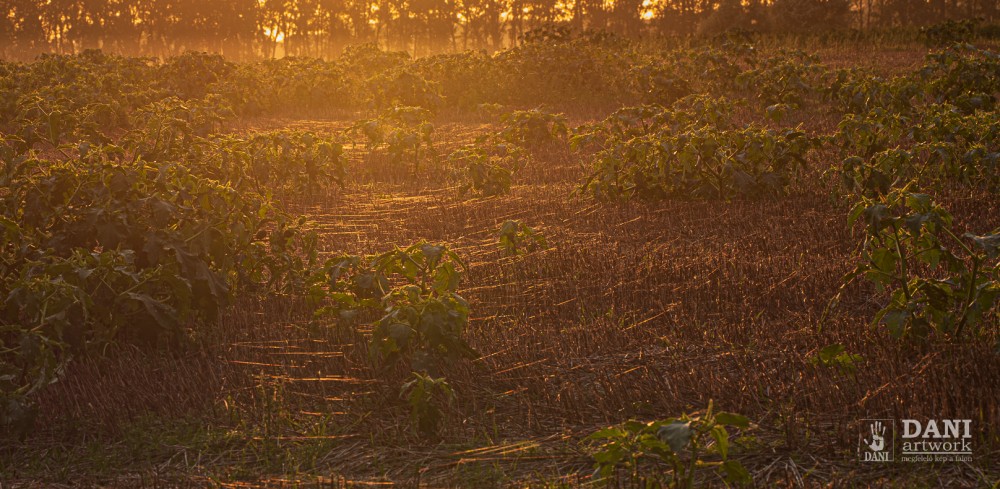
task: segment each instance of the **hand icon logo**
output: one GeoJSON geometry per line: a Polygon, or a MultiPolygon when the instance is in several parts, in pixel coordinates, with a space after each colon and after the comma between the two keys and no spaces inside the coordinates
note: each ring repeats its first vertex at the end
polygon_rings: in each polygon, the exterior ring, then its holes
{"type": "Polygon", "coordinates": [[[871,437],[871,441],[865,440],[865,442],[872,451],[879,452],[885,448],[885,439],[884,437],[886,428],[881,421],[875,421],[870,425],[871,437]]]}

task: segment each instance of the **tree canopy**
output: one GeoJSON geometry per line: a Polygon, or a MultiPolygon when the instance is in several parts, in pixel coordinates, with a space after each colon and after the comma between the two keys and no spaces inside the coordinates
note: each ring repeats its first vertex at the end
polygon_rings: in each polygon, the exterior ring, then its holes
{"type": "Polygon", "coordinates": [[[282,55],[327,56],[339,54],[345,45],[374,41],[383,46],[419,55],[433,52],[478,49],[496,50],[515,44],[525,32],[542,25],[557,23],[580,29],[604,30],[631,36],[650,34],[684,34],[737,28],[779,31],[841,27],[864,28],[927,24],[953,18],[1000,19],[1000,8],[995,0],[212,0],[0,0],[0,10],[8,13],[0,18],[0,53],[7,57],[27,57],[44,51],[66,53],[95,48],[126,54],[165,56],[189,50],[220,52],[231,58],[270,57],[282,55]]]}

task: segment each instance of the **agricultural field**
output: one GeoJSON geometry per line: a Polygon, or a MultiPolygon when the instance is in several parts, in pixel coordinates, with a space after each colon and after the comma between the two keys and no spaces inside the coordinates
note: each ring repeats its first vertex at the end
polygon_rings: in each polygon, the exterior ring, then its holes
{"type": "Polygon", "coordinates": [[[190,53],[163,60],[119,56],[92,51],[0,65],[0,487],[730,487],[997,487],[1000,461],[1000,43],[941,29],[921,37],[789,39],[741,34],[671,43],[547,29],[496,55],[474,52],[417,57],[360,44],[331,61],[297,58],[237,63],[212,54],[190,53]],[[956,461],[902,461],[909,425],[898,420],[966,420],[972,455],[956,461]],[[888,447],[894,461],[862,461],[888,447]]]}

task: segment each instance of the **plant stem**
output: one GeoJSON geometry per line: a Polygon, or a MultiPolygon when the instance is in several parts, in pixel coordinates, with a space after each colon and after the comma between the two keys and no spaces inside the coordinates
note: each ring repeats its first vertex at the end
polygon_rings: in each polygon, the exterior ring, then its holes
{"type": "Polygon", "coordinates": [[[969,286],[966,298],[963,305],[963,312],[955,333],[955,339],[960,338],[963,330],[967,322],[969,311],[972,305],[976,281],[976,276],[978,273],[981,259],[973,255],[973,262],[971,274],[969,280],[969,286]]]}
{"type": "Polygon", "coordinates": [[[893,225],[893,231],[895,238],[895,244],[896,253],[900,260],[900,279],[903,292],[908,303],[911,299],[911,295],[908,283],[908,275],[907,258],[902,252],[900,245],[900,240],[898,228],[894,222],[893,225]]]}

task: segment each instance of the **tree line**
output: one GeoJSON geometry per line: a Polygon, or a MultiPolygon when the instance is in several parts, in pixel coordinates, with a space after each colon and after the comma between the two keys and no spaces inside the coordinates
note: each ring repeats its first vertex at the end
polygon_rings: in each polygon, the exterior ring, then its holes
{"type": "Polygon", "coordinates": [[[999,19],[1000,11],[997,0],[0,0],[0,41],[0,56],[23,59],[41,52],[71,53],[94,48],[126,54],[168,56],[188,50],[214,51],[236,59],[282,56],[329,56],[339,54],[345,45],[369,42],[418,55],[434,52],[473,49],[499,50],[517,43],[525,33],[541,25],[562,24],[577,29],[603,30],[629,36],[710,33],[735,28],[763,31],[787,31],[841,28],[867,29],[905,25],[922,25],[958,18],[999,19]]]}

